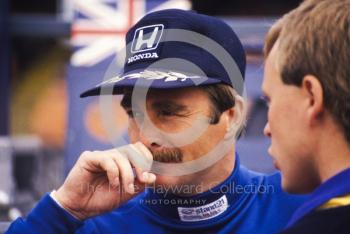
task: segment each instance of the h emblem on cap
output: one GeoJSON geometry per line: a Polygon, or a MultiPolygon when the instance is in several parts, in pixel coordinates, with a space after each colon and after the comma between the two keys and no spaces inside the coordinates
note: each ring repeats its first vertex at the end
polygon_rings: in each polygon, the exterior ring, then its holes
{"type": "Polygon", "coordinates": [[[131,52],[133,53],[137,53],[156,49],[161,38],[163,32],[164,26],[163,24],[159,24],[155,25],[152,25],[139,28],[136,30],[134,36],[131,48],[131,52]],[[147,34],[147,38],[145,38],[146,33],[147,34]]]}

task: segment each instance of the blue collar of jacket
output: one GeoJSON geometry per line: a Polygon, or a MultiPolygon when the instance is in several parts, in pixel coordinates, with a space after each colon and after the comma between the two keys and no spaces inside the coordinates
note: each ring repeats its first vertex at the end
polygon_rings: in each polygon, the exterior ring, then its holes
{"type": "MultiPolygon", "coordinates": [[[[153,188],[148,188],[143,199],[143,206],[162,216],[174,221],[180,221],[178,209],[179,207],[194,208],[209,204],[216,201],[225,196],[227,200],[227,204],[229,208],[226,213],[230,211],[231,213],[233,208],[239,210],[240,206],[239,206],[244,200],[249,198],[251,194],[237,192],[237,188],[242,188],[246,185],[259,184],[259,181],[252,181],[254,180],[244,167],[240,166],[240,161],[237,153],[236,157],[234,169],[229,177],[224,181],[218,185],[203,193],[188,197],[179,196],[172,193],[162,193],[158,192],[153,188]]],[[[211,219],[211,223],[217,221],[223,218],[224,214],[211,219]]]]}
{"type": "Polygon", "coordinates": [[[325,203],[334,197],[338,197],[350,193],[350,168],[344,170],[327,180],[322,184],[312,193],[310,197],[303,205],[299,207],[293,215],[287,226],[289,227],[296,223],[300,219],[304,216],[325,203]]]}

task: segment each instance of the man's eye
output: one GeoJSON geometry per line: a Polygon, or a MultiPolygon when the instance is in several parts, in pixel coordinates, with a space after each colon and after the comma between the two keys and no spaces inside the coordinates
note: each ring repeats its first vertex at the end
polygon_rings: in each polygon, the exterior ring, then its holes
{"type": "Polygon", "coordinates": [[[165,117],[175,116],[176,114],[177,113],[170,111],[166,110],[162,110],[158,112],[158,116],[167,116],[165,117]]]}

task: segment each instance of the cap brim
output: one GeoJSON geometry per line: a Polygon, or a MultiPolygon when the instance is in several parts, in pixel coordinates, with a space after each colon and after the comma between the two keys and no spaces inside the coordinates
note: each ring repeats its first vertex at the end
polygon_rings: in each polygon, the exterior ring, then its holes
{"type": "Polygon", "coordinates": [[[162,89],[173,89],[191,87],[222,83],[219,79],[211,78],[190,74],[186,74],[182,72],[167,71],[153,70],[154,71],[146,70],[138,70],[140,71],[135,71],[119,76],[114,77],[108,80],[103,82],[95,87],[84,92],[79,96],[82,98],[90,96],[107,95],[114,95],[123,94],[125,88],[133,88],[137,87],[139,88],[162,89]]]}

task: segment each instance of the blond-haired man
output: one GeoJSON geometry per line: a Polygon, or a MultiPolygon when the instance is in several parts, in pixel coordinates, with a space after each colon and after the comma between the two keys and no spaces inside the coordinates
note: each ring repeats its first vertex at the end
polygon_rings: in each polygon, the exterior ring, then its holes
{"type": "Polygon", "coordinates": [[[266,39],[265,50],[266,61],[264,79],[262,87],[269,103],[268,122],[264,131],[267,136],[271,137],[272,141],[269,151],[273,158],[276,166],[282,173],[282,187],[287,191],[293,193],[302,193],[313,192],[309,200],[295,212],[286,229],[283,233],[350,233],[350,84],[350,0],[311,0],[304,2],[297,8],[286,15],[272,27],[266,39]]]}

